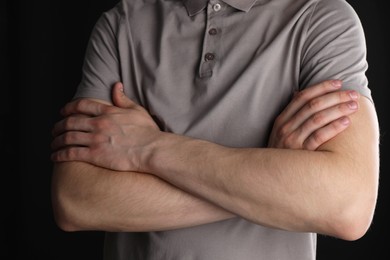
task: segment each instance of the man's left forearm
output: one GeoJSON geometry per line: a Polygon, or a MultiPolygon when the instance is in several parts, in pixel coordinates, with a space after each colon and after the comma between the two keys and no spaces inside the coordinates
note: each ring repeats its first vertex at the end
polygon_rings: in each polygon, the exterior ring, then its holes
{"type": "Polygon", "coordinates": [[[378,167],[378,138],[374,112],[372,105],[367,99],[361,102],[362,109],[352,117],[353,126],[315,151],[283,149],[236,149],[172,134],[162,133],[162,137],[154,148],[146,164],[145,172],[150,172],[180,188],[212,202],[255,223],[287,230],[322,233],[350,240],[357,239],[365,233],[371,220],[376,199],[378,167]]]}

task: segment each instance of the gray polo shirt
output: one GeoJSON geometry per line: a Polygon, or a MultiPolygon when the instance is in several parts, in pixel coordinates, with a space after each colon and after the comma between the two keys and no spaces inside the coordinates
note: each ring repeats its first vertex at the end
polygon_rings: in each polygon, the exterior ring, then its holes
{"type": "MultiPolygon", "coordinates": [[[[113,83],[123,81],[127,95],[146,108],[152,115],[162,130],[194,137],[233,147],[265,147],[274,120],[289,101],[294,91],[305,88],[326,79],[338,78],[344,80],[344,88],[354,89],[371,99],[365,72],[367,68],[365,39],[361,24],[355,12],[345,0],[135,0],[123,0],[112,9],[104,13],[98,21],[92,33],[86,53],[82,80],[74,97],[98,98],[109,101],[113,83]]],[[[265,227],[251,223],[241,218],[194,227],[162,232],[130,233],[106,233],[105,259],[164,260],[239,260],[263,259],[268,260],[295,260],[316,259],[316,234],[289,232],[265,227]]]]}

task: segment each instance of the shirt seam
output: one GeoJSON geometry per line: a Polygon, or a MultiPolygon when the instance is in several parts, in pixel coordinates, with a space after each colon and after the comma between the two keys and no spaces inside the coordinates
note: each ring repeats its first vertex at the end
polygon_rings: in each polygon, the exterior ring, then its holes
{"type": "MultiPolygon", "coordinates": [[[[316,0],[316,1],[313,7],[312,5],[312,10],[308,19],[308,22],[304,31],[303,39],[304,37],[304,43],[303,45],[304,47],[307,40],[308,36],[308,32],[311,26],[312,21],[314,14],[317,9],[318,3],[319,5],[320,0],[316,0]]],[[[302,61],[303,63],[305,52],[306,54],[305,50],[302,50],[301,52],[300,63],[300,67],[302,67],[303,66],[302,61]]],[[[299,87],[298,85],[298,89],[301,89],[300,85],[299,87]]]]}

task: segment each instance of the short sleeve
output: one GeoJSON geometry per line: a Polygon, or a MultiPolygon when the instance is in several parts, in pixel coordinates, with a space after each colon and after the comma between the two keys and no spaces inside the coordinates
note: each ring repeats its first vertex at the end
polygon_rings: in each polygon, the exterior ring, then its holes
{"type": "Polygon", "coordinates": [[[366,58],[366,45],[364,31],[360,20],[353,8],[344,0],[319,0],[313,8],[313,10],[308,27],[303,51],[300,75],[300,84],[303,88],[328,79],[338,79],[343,80],[343,89],[354,89],[372,101],[371,92],[368,86],[368,80],[366,76],[366,72],[368,65],[366,58]]]}
{"type": "Polygon", "coordinates": [[[121,80],[117,39],[117,30],[120,18],[118,10],[118,5],[112,9],[102,14],[96,23],[91,33],[85,55],[83,64],[81,81],[78,86],[74,98],[84,97],[101,99],[111,102],[111,87],[117,82],[121,80]]]}

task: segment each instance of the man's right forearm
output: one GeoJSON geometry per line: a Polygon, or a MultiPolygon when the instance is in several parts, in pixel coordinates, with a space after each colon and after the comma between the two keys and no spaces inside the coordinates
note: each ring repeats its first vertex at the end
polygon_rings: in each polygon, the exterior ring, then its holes
{"type": "Polygon", "coordinates": [[[234,217],[234,215],[216,206],[187,193],[151,175],[133,172],[119,172],[97,167],[93,165],[81,162],[68,162],[54,164],[54,173],[52,181],[52,199],[55,218],[60,228],[67,231],[91,230],[110,231],[161,231],[194,226],[223,220],[234,217]]]}

